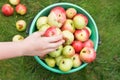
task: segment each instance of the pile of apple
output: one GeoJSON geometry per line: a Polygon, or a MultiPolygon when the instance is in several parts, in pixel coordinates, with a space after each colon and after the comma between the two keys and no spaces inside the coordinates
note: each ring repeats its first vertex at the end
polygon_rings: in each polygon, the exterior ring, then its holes
{"type": "Polygon", "coordinates": [[[21,15],[25,15],[27,11],[27,7],[25,5],[20,3],[20,0],[9,0],[9,3],[4,4],[2,7],[2,12],[5,16],[10,16],[13,15],[14,12],[14,7],[13,6],[15,6],[15,10],[17,13],[21,15]],[[9,3],[11,3],[9,4],[9,3]],[[12,5],[14,5],[12,6],[12,5]],[[11,5],[10,5],[11,4],[11,5]]]}
{"type": "MultiPolygon", "coordinates": [[[[27,13],[27,8],[23,3],[22,5],[20,0],[9,0],[9,3],[2,4],[4,5],[2,6],[1,10],[3,14],[3,15],[9,17],[7,16],[12,16],[16,10],[16,13],[23,16],[24,15],[27,13]],[[15,7],[15,11],[14,9],[15,7]]],[[[16,25],[16,29],[21,32],[21,31],[25,31],[27,25],[25,20],[21,19],[17,21],[15,25],[16,25]]],[[[13,42],[24,40],[24,37],[21,35],[19,34],[17,34],[13,36],[12,41],[15,41],[13,42]]]]}
{"type": "Polygon", "coordinates": [[[61,71],[66,72],[72,69],[72,68],[76,68],[80,66],[82,63],[87,62],[85,63],[90,63],[94,61],[96,57],[96,51],[94,49],[94,44],[92,40],[90,38],[92,32],[90,28],[88,27],[87,26],[88,22],[88,18],[84,14],[78,13],[77,14],[77,10],[74,8],[69,8],[65,10],[64,8],[60,6],[55,6],[57,7],[52,8],[48,16],[43,16],[39,17],[37,21],[36,22],[36,26],[39,31],[45,31],[45,32],[44,36],[49,37],[62,34],[65,41],[65,43],[64,44],[59,46],[59,48],[55,51],[49,53],[44,59],[45,63],[49,66],[51,67],[55,67],[57,66],[61,71]]]}

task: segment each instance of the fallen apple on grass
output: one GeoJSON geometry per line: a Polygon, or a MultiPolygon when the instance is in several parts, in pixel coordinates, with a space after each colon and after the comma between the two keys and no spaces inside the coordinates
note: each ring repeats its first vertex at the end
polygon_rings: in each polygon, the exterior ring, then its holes
{"type": "Polygon", "coordinates": [[[9,0],[10,4],[14,5],[18,5],[20,2],[20,0],[9,0]]]}
{"type": "Polygon", "coordinates": [[[23,20],[18,20],[16,23],[16,29],[19,31],[24,31],[26,28],[26,22],[23,20]]]}
{"type": "Polygon", "coordinates": [[[2,7],[2,12],[5,16],[9,16],[13,15],[14,11],[13,7],[9,4],[4,4],[2,7]]]}
{"type": "Polygon", "coordinates": [[[23,36],[18,34],[19,35],[14,35],[12,39],[13,42],[16,42],[24,40],[24,37],[23,36]]]}
{"type": "Polygon", "coordinates": [[[25,15],[27,12],[27,7],[23,4],[18,4],[15,8],[16,12],[21,15],[25,15]]]}

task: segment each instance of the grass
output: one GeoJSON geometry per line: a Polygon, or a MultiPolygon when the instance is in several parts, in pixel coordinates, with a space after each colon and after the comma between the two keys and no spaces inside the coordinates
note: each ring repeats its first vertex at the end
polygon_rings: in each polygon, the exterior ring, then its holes
{"type": "MultiPolygon", "coordinates": [[[[30,22],[33,19],[37,13],[44,8],[49,5],[58,2],[70,2],[76,4],[80,6],[89,12],[96,22],[98,28],[101,41],[101,43],[98,48],[97,53],[97,57],[95,61],[83,69],[79,71],[69,74],[65,75],[57,74],[47,70],[41,66],[35,61],[33,57],[19,57],[11,59],[3,60],[0,61],[0,80],[119,80],[120,78],[120,64],[119,66],[120,60],[120,50],[119,52],[120,44],[120,33],[119,29],[120,25],[120,7],[119,0],[73,0],[21,0],[21,3],[25,4],[27,6],[28,10],[27,14],[25,16],[21,16],[15,13],[14,14],[13,16],[7,17],[3,16],[3,15],[0,11],[0,41],[2,42],[11,41],[13,36],[16,34],[20,34],[25,37],[28,35],[24,32],[18,32],[15,27],[15,22],[20,19],[22,19],[26,20],[28,26],[30,22]]],[[[1,6],[5,3],[8,3],[8,0],[0,0],[0,8],[1,10],[1,6]]]]}

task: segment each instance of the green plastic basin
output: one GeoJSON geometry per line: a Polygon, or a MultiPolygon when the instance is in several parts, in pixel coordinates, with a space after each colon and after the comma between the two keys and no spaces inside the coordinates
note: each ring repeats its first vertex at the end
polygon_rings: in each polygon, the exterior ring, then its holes
{"type": "MultiPolygon", "coordinates": [[[[79,6],[71,3],[67,3],[63,2],[64,3],[56,3],[48,6],[42,10],[36,15],[31,24],[29,32],[29,35],[36,31],[37,30],[36,27],[36,23],[37,19],[41,16],[47,16],[52,8],[56,6],[61,6],[65,9],[70,8],[68,7],[72,7],[76,9],[78,13],[81,13],[87,16],[88,18],[88,25],[87,25],[92,31],[91,37],[90,38],[94,43],[94,48],[97,52],[98,44],[98,39],[99,41],[98,37],[99,38],[98,34],[98,30],[96,24],[94,20],[88,12],[79,6]]],[[[38,63],[48,70],[52,71],[53,72],[63,74],[67,74],[72,73],[78,71],[82,69],[89,64],[87,63],[83,63],[80,67],[76,68],[72,68],[70,71],[66,72],[62,72],[62,71],[58,69],[58,67],[53,68],[49,67],[46,63],[37,56],[34,56],[34,57],[38,63]]]]}

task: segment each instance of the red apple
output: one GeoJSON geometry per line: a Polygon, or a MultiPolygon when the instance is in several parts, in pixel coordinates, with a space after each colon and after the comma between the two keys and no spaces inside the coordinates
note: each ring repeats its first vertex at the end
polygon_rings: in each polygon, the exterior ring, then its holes
{"type": "Polygon", "coordinates": [[[92,47],[93,49],[94,45],[93,41],[89,39],[90,40],[88,40],[83,43],[84,47],[92,47]]]}
{"type": "Polygon", "coordinates": [[[96,50],[95,52],[94,48],[89,47],[85,47],[81,50],[80,55],[80,59],[84,62],[90,63],[94,61],[96,58],[96,50]]]}
{"type": "Polygon", "coordinates": [[[80,29],[76,30],[74,34],[76,39],[82,42],[84,42],[88,40],[89,38],[89,33],[87,29],[83,28],[84,29],[80,29]]]}
{"type": "Polygon", "coordinates": [[[64,8],[59,6],[55,7],[51,10],[49,15],[48,16],[48,24],[51,26],[55,26],[61,28],[59,27],[63,27],[62,26],[66,20],[66,13],[64,8]]]}
{"type": "Polygon", "coordinates": [[[4,4],[2,7],[2,12],[5,16],[9,16],[13,15],[14,11],[13,7],[9,4],[4,4]]]}
{"type": "Polygon", "coordinates": [[[12,5],[16,5],[20,3],[20,0],[9,0],[9,1],[12,5]]]}
{"type": "Polygon", "coordinates": [[[76,53],[78,53],[82,50],[83,46],[83,43],[80,41],[77,40],[73,41],[72,45],[75,50],[76,53]]]}
{"type": "Polygon", "coordinates": [[[45,32],[44,36],[48,37],[52,36],[59,35],[62,33],[60,29],[56,27],[49,27],[45,32]]]}
{"type": "Polygon", "coordinates": [[[27,7],[26,6],[22,4],[18,4],[15,9],[17,13],[21,15],[25,15],[27,12],[27,7]]]}
{"type": "Polygon", "coordinates": [[[64,30],[68,30],[73,33],[74,33],[75,29],[73,21],[71,19],[67,19],[61,29],[63,31],[64,30]]]}
{"type": "Polygon", "coordinates": [[[88,23],[88,20],[86,16],[82,14],[78,14],[74,16],[76,17],[73,18],[74,25],[75,23],[75,28],[77,29],[81,29],[85,27],[88,23]]]}
{"type": "Polygon", "coordinates": [[[71,18],[70,19],[74,17],[77,13],[76,9],[74,8],[69,8],[66,10],[66,14],[67,18],[71,18]]]}

